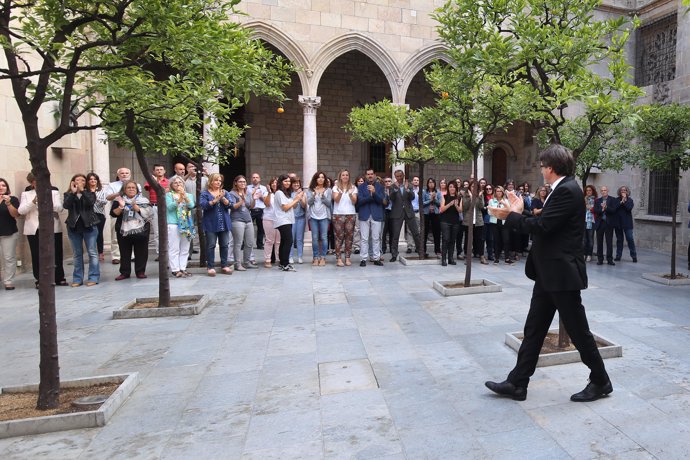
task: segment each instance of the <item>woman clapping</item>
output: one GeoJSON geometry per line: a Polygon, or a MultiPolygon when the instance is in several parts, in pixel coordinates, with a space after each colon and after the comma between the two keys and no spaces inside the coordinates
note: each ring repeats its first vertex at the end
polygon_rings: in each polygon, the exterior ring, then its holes
{"type": "Polygon", "coordinates": [[[184,179],[178,176],[174,176],[170,183],[170,190],[166,195],[167,220],[168,232],[168,245],[169,265],[173,275],[178,278],[192,276],[186,270],[188,259],[190,244],[196,232],[193,219],[192,210],[195,206],[194,195],[185,192],[185,183],[184,179]]]}

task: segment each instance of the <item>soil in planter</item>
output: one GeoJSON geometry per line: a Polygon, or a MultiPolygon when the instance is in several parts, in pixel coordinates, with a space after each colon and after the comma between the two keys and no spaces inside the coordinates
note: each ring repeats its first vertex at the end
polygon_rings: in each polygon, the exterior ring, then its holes
{"type": "Polygon", "coordinates": [[[99,408],[100,404],[76,407],[72,405],[72,402],[80,398],[89,396],[104,395],[110,396],[122,383],[109,383],[85,387],[73,388],[62,388],[60,391],[59,408],[42,411],[35,408],[39,392],[7,393],[0,394],[0,421],[14,420],[53,415],[82,412],[95,410],[99,408]]]}
{"type": "MultiPolygon", "coordinates": [[[[568,346],[564,348],[559,348],[558,343],[559,334],[556,332],[549,332],[546,337],[540,353],[541,354],[550,354],[568,351],[576,351],[576,347],[570,342],[568,346]]],[[[595,338],[596,343],[598,348],[606,347],[608,344],[601,342],[595,338]]]]}
{"type": "MultiPolygon", "coordinates": [[[[445,284],[443,286],[448,289],[452,289],[465,288],[464,282],[457,282],[459,283],[445,284]]],[[[476,287],[484,286],[484,283],[471,283],[469,287],[469,288],[476,287]]]]}
{"type": "MultiPolygon", "coordinates": [[[[159,308],[159,302],[157,301],[139,302],[135,303],[132,307],[128,308],[134,310],[138,309],[142,309],[159,308]]],[[[170,303],[169,307],[175,308],[176,307],[181,307],[191,305],[197,302],[196,300],[191,301],[189,300],[179,300],[172,299],[170,303]]]]}
{"type": "Polygon", "coordinates": [[[676,273],[676,274],[675,278],[670,275],[672,274],[665,274],[661,276],[665,279],[687,279],[688,277],[688,276],[682,273],[676,273]]]}

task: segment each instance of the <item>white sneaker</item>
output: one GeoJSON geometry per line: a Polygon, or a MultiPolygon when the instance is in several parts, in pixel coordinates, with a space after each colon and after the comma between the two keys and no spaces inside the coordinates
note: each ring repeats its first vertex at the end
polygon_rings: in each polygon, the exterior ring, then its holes
{"type": "Polygon", "coordinates": [[[293,264],[294,262],[294,260],[291,256],[289,259],[289,264],[293,264]]]}
{"type": "Polygon", "coordinates": [[[292,264],[288,264],[287,266],[283,267],[283,271],[294,272],[296,272],[296,270],[293,266],[292,264]]]}
{"type": "Polygon", "coordinates": [[[298,264],[303,264],[303,260],[300,256],[297,260],[298,264]]]}
{"type": "Polygon", "coordinates": [[[587,263],[588,262],[592,260],[592,257],[591,256],[587,256],[586,259],[587,263]]]}

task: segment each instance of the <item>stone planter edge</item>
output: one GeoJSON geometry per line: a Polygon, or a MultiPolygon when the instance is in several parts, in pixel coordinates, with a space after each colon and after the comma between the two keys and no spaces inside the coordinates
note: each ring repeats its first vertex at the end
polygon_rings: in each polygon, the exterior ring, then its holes
{"type": "Polygon", "coordinates": [[[664,278],[664,274],[648,273],[642,273],[642,278],[656,283],[665,285],[670,286],[677,286],[690,285],[690,278],[674,279],[670,279],[664,278]]]}
{"type": "Polygon", "coordinates": [[[448,288],[444,285],[458,283],[458,280],[448,281],[433,281],[433,288],[439,292],[445,297],[452,296],[466,295],[488,293],[502,292],[502,286],[499,284],[490,280],[481,278],[482,279],[475,279],[471,280],[471,286],[467,288],[448,288]]]}
{"type": "MultiPolygon", "coordinates": [[[[572,350],[563,352],[544,354],[540,354],[536,367],[546,367],[556,365],[581,362],[580,356],[578,350],[572,350]]],[[[617,344],[602,336],[593,332],[593,335],[596,341],[604,344],[604,346],[598,348],[603,360],[604,359],[619,357],[623,356],[622,346],[617,344]]],[[[505,344],[517,352],[522,342],[523,331],[518,332],[506,333],[505,338],[505,344]]],[[[557,333],[559,329],[551,329],[548,333],[557,333]]]]}
{"type": "Polygon", "coordinates": [[[210,296],[205,295],[194,295],[172,296],[170,300],[187,300],[192,301],[196,300],[196,304],[180,307],[153,308],[149,308],[137,310],[132,310],[131,307],[139,302],[157,301],[158,297],[135,298],[134,300],[128,302],[118,309],[113,311],[113,319],[130,319],[158,317],[185,316],[198,315],[204,310],[210,301],[210,296]]]}
{"type": "MultiPolygon", "coordinates": [[[[61,414],[0,422],[0,438],[7,438],[19,436],[41,434],[75,429],[100,427],[105,425],[133,391],[140,381],[138,372],[131,373],[88,377],[60,382],[61,388],[75,388],[104,383],[121,383],[118,387],[102,405],[96,410],[67,414],[61,414]]],[[[31,391],[38,391],[38,384],[23,385],[6,387],[1,388],[1,393],[13,393],[31,391]]]]}

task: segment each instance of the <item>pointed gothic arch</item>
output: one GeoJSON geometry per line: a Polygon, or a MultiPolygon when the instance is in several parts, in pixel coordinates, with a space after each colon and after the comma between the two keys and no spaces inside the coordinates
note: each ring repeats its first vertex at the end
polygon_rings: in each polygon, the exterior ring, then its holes
{"type": "Polygon", "coordinates": [[[317,52],[312,59],[312,73],[310,89],[316,96],[321,77],[330,64],[339,57],[350,51],[359,51],[367,56],[380,68],[389,84],[394,100],[397,93],[400,80],[398,68],[391,56],[380,44],[370,37],[357,32],[352,32],[337,37],[324,44],[317,52]]]}

